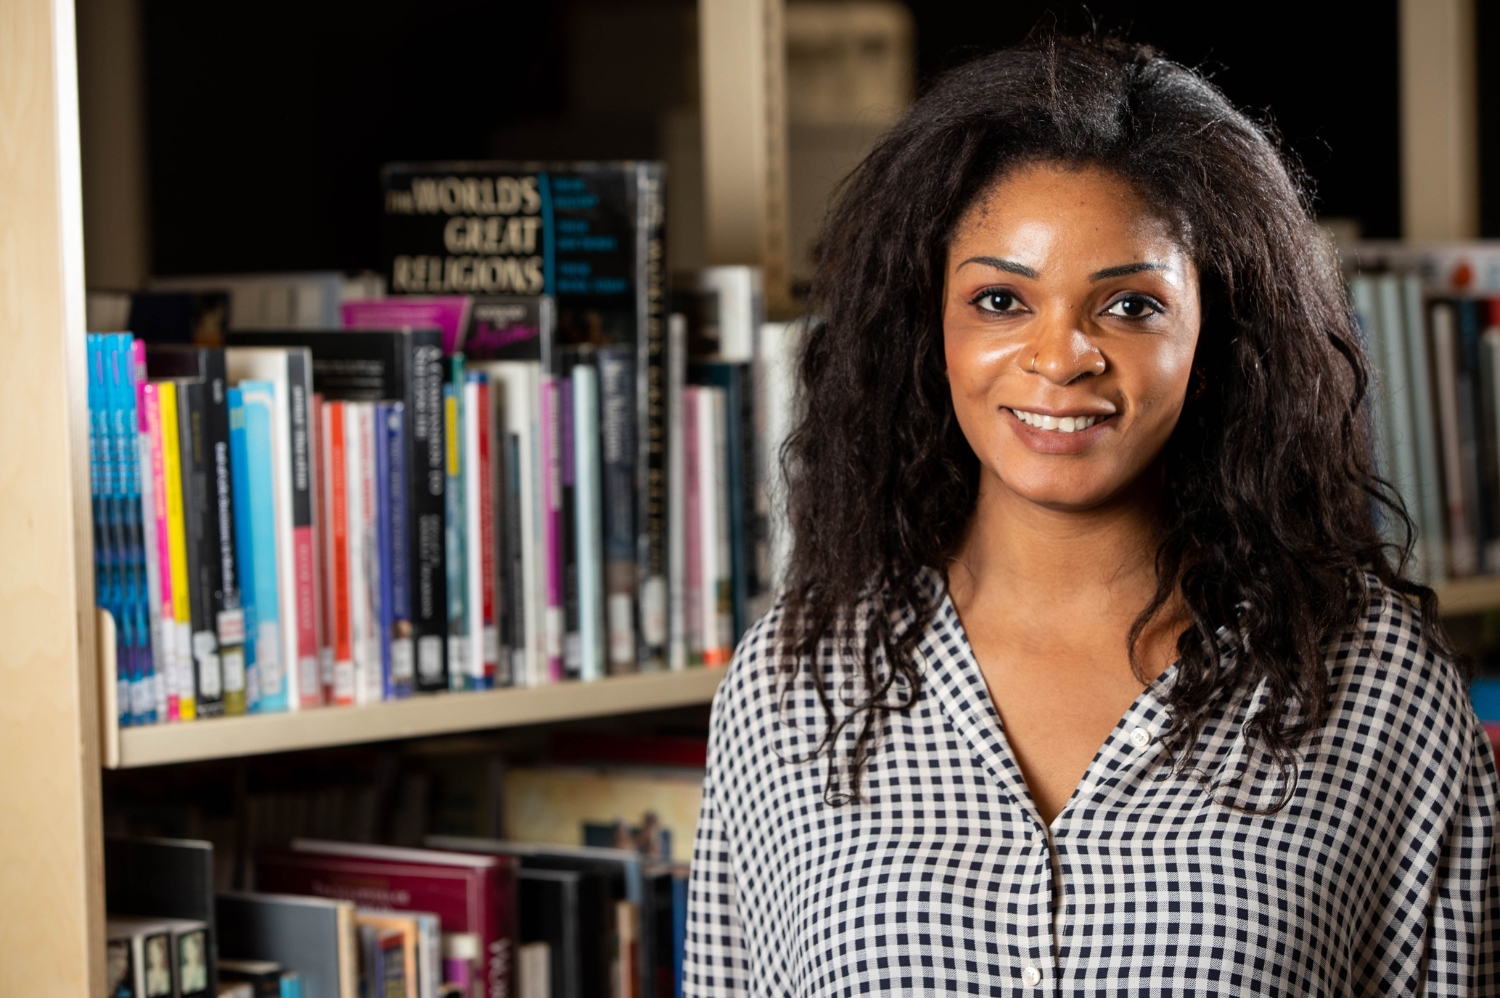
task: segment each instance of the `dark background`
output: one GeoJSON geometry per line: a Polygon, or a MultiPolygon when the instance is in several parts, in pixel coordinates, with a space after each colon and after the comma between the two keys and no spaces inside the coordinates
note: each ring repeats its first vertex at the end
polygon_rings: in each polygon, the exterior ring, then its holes
{"type": "MultiPolygon", "coordinates": [[[[472,0],[262,0],[256,3],[146,0],[146,50],[153,272],[159,274],[378,267],[378,167],[398,159],[657,155],[658,131],[647,104],[668,106],[690,100],[693,38],[673,25],[691,22],[692,0],[623,3],[472,0]],[[619,81],[615,96],[583,93],[577,68],[584,63],[597,77],[602,58],[619,81]],[[611,24],[603,45],[594,25],[600,11],[655,11],[637,31],[611,24]]],[[[1367,237],[1400,236],[1396,0],[1354,3],[1093,2],[911,2],[917,37],[918,84],[970,56],[1016,41],[1041,21],[1079,32],[1093,25],[1150,43],[1210,76],[1237,105],[1275,124],[1314,182],[1319,215],[1356,219],[1367,237]]],[[[1500,236],[1500,133],[1481,127],[1484,234],[1500,236]]],[[[1480,114],[1500,109],[1500,72],[1480,59],[1480,114]]],[[[1500,14],[1480,3],[1478,52],[1500,38],[1500,14]]]]}

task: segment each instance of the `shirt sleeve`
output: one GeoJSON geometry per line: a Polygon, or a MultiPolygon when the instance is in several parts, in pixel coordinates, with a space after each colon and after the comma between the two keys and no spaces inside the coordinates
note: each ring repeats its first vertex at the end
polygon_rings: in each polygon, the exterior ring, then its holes
{"type": "Polygon", "coordinates": [[[1429,938],[1427,995],[1453,998],[1500,994],[1500,853],[1496,852],[1497,788],[1496,764],[1492,747],[1479,726],[1475,723],[1466,782],[1436,871],[1429,938]]]}
{"type": "Polygon", "coordinates": [[[711,773],[705,782],[701,810],[696,832],[690,875],[686,946],[682,981],[684,998],[726,998],[748,994],[748,968],[738,912],[730,846],[716,800],[711,773]]]}

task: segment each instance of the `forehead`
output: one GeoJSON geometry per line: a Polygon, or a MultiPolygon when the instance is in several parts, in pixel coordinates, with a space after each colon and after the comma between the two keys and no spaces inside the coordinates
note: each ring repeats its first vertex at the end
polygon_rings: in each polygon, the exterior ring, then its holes
{"type": "Polygon", "coordinates": [[[991,183],[961,216],[949,242],[952,248],[979,242],[998,249],[997,242],[1042,253],[1054,250],[1060,239],[1072,250],[1093,247],[1102,252],[1117,252],[1134,248],[1160,255],[1186,252],[1175,226],[1133,184],[1115,172],[1096,166],[1042,162],[1013,167],[991,183]]]}

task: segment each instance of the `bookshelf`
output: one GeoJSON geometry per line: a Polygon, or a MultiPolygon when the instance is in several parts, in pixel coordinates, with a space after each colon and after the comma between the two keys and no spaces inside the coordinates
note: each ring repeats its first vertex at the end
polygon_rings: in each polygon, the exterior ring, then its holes
{"type": "Polygon", "coordinates": [[[1441,615],[1447,617],[1454,617],[1500,610],[1500,576],[1478,576],[1444,582],[1436,587],[1441,615]]]}

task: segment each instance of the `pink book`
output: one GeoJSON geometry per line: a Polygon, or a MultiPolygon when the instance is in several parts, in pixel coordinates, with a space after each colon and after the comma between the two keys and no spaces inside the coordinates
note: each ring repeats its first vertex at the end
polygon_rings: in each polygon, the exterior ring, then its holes
{"type": "MultiPolygon", "coordinates": [[[[159,569],[157,573],[161,605],[161,620],[166,623],[174,620],[174,609],[169,541],[166,487],[162,448],[159,390],[157,384],[143,383],[140,387],[141,418],[144,430],[149,438],[149,467],[142,470],[151,476],[156,552],[159,569]]],[[[166,721],[181,721],[179,692],[172,680],[175,670],[170,667],[175,655],[173,641],[176,629],[168,623],[159,629],[157,637],[162,643],[162,660],[168,663],[161,680],[165,685],[166,721]]]]}
{"type": "Polygon", "coordinates": [[[310,398],[308,423],[312,457],[309,470],[313,512],[312,537],[314,577],[314,637],[318,663],[318,704],[325,703],[333,684],[333,662],[328,545],[326,533],[327,505],[324,456],[325,437],[322,395],[314,394],[310,398]]]}
{"type": "Polygon", "coordinates": [[[403,296],[382,299],[344,302],[341,306],[341,320],[344,328],[385,330],[407,328],[441,329],[444,355],[451,355],[459,349],[468,320],[471,299],[466,296],[403,296]]]}
{"type": "Polygon", "coordinates": [[[683,393],[684,489],[685,522],[684,587],[684,632],[689,664],[703,664],[704,636],[704,609],[702,605],[701,507],[698,434],[699,388],[685,385],[683,393]]]}
{"type": "Polygon", "coordinates": [[[549,682],[559,682],[564,678],[562,648],[564,623],[562,569],[563,521],[561,503],[561,451],[559,437],[559,402],[561,394],[557,378],[545,374],[541,380],[541,450],[543,462],[542,486],[546,579],[544,626],[545,646],[549,682]]]}

